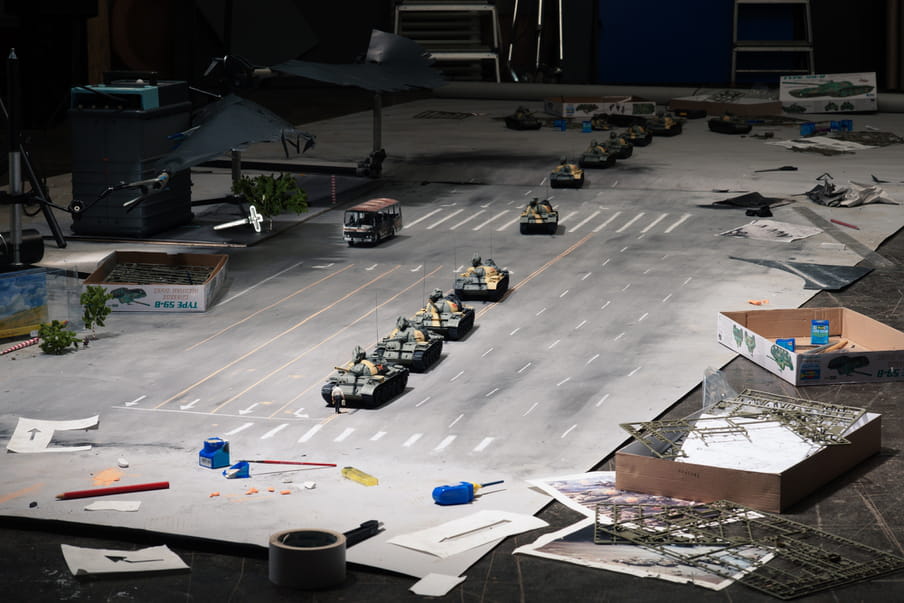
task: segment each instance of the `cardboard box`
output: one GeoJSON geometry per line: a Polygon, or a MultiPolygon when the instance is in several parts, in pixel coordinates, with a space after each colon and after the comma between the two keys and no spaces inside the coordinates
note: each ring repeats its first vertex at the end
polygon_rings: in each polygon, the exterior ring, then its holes
{"type": "Polygon", "coordinates": [[[877,89],[875,72],[858,73],[782,76],[780,80],[779,99],[785,111],[791,113],[838,113],[872,111],[877,111],[877,89]]]}
{"type": "Polygon", "coordinates": [[[896,381],[904,380],[904,333],[861,314],[845,308],[802,308],[798,309],[758,310],[719,313],[717,320],[717,337],[719,342],[796,386],[824,384],[896,381]],[[830,320],[830,338],[834,341],[847,338],[849,344],[836,352],[808,353],[805,345],[810,343],[811,320],[830,320]],[[777,338],[794,338],[797,344],[795,353],[776,344],[777,338]]]}
{"type": "Polygon", "coordinates": [[[779,513],[817,489],[879,451],[881,444],[881,414],[867,413],[844,434],[851,443],[825,446],[782,472],[772,473],[734,469],[682,462],[658,457],[641,442],[634,440],[616,453],[616,487],[620,489],[702,502],[709,502],[725,499],[763,511],[779,513]]]}
{"type": "Polygon", "coordinates": [[[694,96],[674,98],[669,101],[668,106],[671,111],[686,110],[704,110],[710,116],[719,116],[725,113],[748,117],[757,116],[780,115],[782,111],[782,103],[776,100],[770,100],[757,97],[739,97],[733,100],[714,100],[712,95],[698,95],[694,96]]]}
{"type": "Polygon", "coordinates": [[[228,256],[208,254],[176,254],[114,251],[103,259],[96,270],[84,281],[84,285],[102,286],[115,297],[107,303],[114,311],[139,312],[153,311],[168,312],[202,312],[206,311],[225,282],[228,256]],[[129,264],[139,264],[145,267],[149,266],[152,273],[159,272],[164,275],[169,272],[180,277],[170,280],[164,277],[155,281],[142,278],[125,281],[117,278],[115,282],[108,281],[114,270],[129,264]],[[191,276],[193,268],[207,276],[195,283],[191,276]]]}
{"type": "Polygon", "coordinates": [[[632,96],[579,97],[561,97],[544,99],[544,111],[557,117],[574,118],[590,118],[597,114],[635,115],[640,116],[653,116],[656,112],[656,105],[654,101],[632,96]]]}

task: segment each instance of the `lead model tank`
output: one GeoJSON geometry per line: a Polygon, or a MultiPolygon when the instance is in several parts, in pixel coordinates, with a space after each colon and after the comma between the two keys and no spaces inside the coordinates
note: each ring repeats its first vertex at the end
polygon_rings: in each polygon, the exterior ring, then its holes
{"type": "Polygon", "coordinates": [[[396,328],[379,342],[369,358],[374,364],[397,364],[407,367],[414,372],[424,372],[440,359],[444,338],[440,335],[425,329],[416,329],[406,317],[399,317],[396,324],[396,328]]]}
{"type": "Polygon", "coordinates": [[[580,159],[580,166],[583,168],[607,168],[615,164],[616,158],[614,155],[609,153],[607,149],[595,140],[592,140],[587,150],[585,150],[580,159]]]}
{"type": "Polygon", "coordinates": [[[454,283],[454,291],[456,296],[461,299],[473,299],[497,301],[502,298],[508,289],[509,281],[509,271],[498,267],[492,259],[482,260],[479,254],[474,254],[471,267],[457,276],[454,283]]]}
{"type": "Polygon", "coordinates": [[[522,212],[520,219],[520,234],[540,233],[555,234],[558,224],[558,212],[552,208],[551,202],[547,199],[539,202],[537,198],[533,198],[528,204],[522,212]]]}
{"type": "Polygon", "coordinates": [[[464,305],[456,294],[444,295],[442,290],[436,288],[429,297],[425,306],[414,315],[410,322],[419,329],[424,329],[440,335],[449,340],[458,340],[466,334],[473,328],[475,316],[473,308],[464,305]]]}
{"type": "Polygon", "coordinates": [[[409,371],[406,367],[396,364],[376,363],[367,359],[364,351],[359,345],[354,352],[353,359],[336,370],[322,387],[321,394],[327,405],[332,405],[332,392],[335,386],[342,392],[346,405],[373,408],[381,406],[404,391],[408,381],[409,371]]]}

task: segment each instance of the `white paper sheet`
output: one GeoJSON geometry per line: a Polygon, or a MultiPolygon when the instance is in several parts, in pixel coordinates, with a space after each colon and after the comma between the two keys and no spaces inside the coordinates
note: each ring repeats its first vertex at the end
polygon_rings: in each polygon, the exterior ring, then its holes
{"type": "Polygon", "coordinates": [[[428,553],[441,558],[445,558],[491,542],[495,542],[512,535],[547,526],[547,522],[529,515],[500,511],[486,510],[430,528],[397,536],[387,540],[392,544],[428,553]]]}
{"type": "Polygon", "coordinates": [[[188,569],[187,565],[165,545],[131,551],[125,550],[84,548],[63,544],[61,547],[64,558],[72,575],[136,572],[159,571],[188,569]]]}
{"type": "Polygon", "coordinates": [[[97,429],[100,417],[96,415],[85,419],[56,421],[35,419],[20,417],[16,427],[7,445],[7,451],[22,453],[69,452],[90,450],[93,446],[89,445],[84,446],[48,447],[55,431],[97,429]]]}
{"type": "Polygon", "coordinates": [[[84,510],[89,511],[112,511],[133,512],[138,510],[141,504],[141,501],[95,501],[85,507],[84,510]]]}
{"type": "Polygon", "coordinates": [[[772,220],[755,220],[747,224],[719,234],[719,236],[744,238],[760,240],[766,240],[778,242],[790,242],[812,236],[821,233],[821,229],[813,226],[796,224],[772,220]]]}
{"type": "Polygon", "coordinates": [[[466,576],[457,577],[442,574],[430,573],[412,586],[409,590],[418,595],[439,597],[447,594],[453,588],[464,581],[466,576]]]}

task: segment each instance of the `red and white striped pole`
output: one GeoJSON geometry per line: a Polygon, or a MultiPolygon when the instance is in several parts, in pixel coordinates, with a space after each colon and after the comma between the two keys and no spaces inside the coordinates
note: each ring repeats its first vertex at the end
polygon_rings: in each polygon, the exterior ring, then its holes
{"type": "Polygon", "coordinates": [[[336,176],[331,174],[330,187],[330,195],[332,204],[336,204],[337,200],[336,189],[336,176]]]}
{"type": "Polygon", "coordinates": [[[0,355],[4,355],[36,344],[40,341],[40,337],[35,337],[21,342],[10,347],[4,350],[0,351],[0,355]]]}

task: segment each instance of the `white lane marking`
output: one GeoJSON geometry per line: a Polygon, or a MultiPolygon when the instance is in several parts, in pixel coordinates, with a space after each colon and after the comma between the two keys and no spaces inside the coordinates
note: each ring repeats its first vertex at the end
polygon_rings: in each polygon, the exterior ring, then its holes
{"type": "Polygon", "coordinates": [[[653,268],[649,268],[645,270],[644,270],[642,274],[648,274],[652,269],[653,268]]]}
{"type": "Polygon", "coordinates": [[[431,396],[427,396],[426,398],[419,402],[414,406],[419,407],[431,399],[431,396]]]}
{"type": "Polygon", "coordinates": [[[570,380],[570,377],[566,377],[566,378],[557,383],[556,386],[558,387],[562,385],[570,380]]]}
{"type": "Polygon", "coordinates": [[[264,279],[253,285],[218,303],[220,306],[231,301],[274,278],[278,277],[278,276],[303,264],[305,262],[301,261],[264,279]]]}
{"type": "Polygon", "coordinates": [[[629,377],[632,376],[640,370],[643,367],[639,366],[638,367],[631,371],[628,375],[629,377]]]}
{"type": "Polygon", "coordinates": [[[299,408],[298,410],[293,413],[293,415],[297,418],[307,418],[310,416],[307,414],[302,414],[304,410],[304,408],[299,408]]]}
{"type": "Polygon", "coordinates": [[[587,322],[586,320],[582,320],[578,325],[573,328],[576,330],[582,327],[587,322]]]}
{"type": "Polygon", "coordinates": [[[565,216],[560,220],[560,222],[565,223],[568,219],[572,217],[579,212],[575,211],[571,211],[565,216]]]}
{"type": "Polygon", "coordinates": [[[626,284],[622,289],[623,292],[627,290],[631,285],[631,283],[630,282],[626,284]]]}
{"type": "Polygon", "coordinates": [[[487,225],[508,212],[508,210],[503,210],[480,224],[472,228],[472,230],[476,231],[487,225]]]}
{"type": "Polygon", "coordinates": [[[240,410],[238,411],[240,415],[243,415],[251,413],[258,405],[258,403],[253,403],[250,405],[245,409],[240,410]]]}
{"type": "Polygon", "coordinates": [[[521,373],[532,365],[532,362],[529,362],[522,367],[516,372],[519,374],[521,373]]]}
{"type": "Polygon", "coordinates": [[[611,187],[614,188],[616,187],[619,181],[617,180],[616,180],[612,183],[611,187]]]}
{"type": "Polygon", "coordinates": [[[662,256],[661,260],[665,260],[668,256],[669,258],[669,254],[666,254],[662,256]]]}
{"type": "Polygon", "coordinates": [[[663,298],[661,303],[665,303],[666,302],[672,297],[672,293],[670,293],[664,298],[663,298]]]}
{"type": "Polygon", "coordinates": [[[561,293],[559,297],[561,298],[568,294],[569,290],[566,289],[561,293]]]}
{"type": "Polygon", "coordinates": [[[348,438],[355,430],[354,428],[347,428],[332,441],[337,442],[341,442],[348,438]]]}
{"type": "Polygon", "coordinates": [[[386,435],[386,431],[377,431],[370,439],[370,441],[377,441],[381,439],[382,437],[386,435]]]}
{"type": "Polygon", "coordinates": [[[609,304],[610,306],[611,301],[607,301],[603,306],[601,306],[600,310],[601,310],[605,309],[609,304]]]}
{"type": "Polygon", "coordinates": [[[539,184],[540,187],[544,186],[548,178],[544,177],[539,184]]]}
{"type": "Polygon", "coordinates": [[[620,251],[620,253],[624,253],[629,247],[630,246],[624,246],[620,251]]]}
{"type": "Polygon", "coordinates": [[[642,234],[646,233],[654,227],[665,218],[670,214],[665,213],[660,215],[657,219],[652,222],[641,231],[642,234]]]}
{"type": "Polygon", "coordinates": [[[317,424],[312,427],[303,435],[299,438],[298,443],[303,443],[309,441],[316,433],[322,429],[322,424],[317,424]]]}
{"type": "Polygon", "coordinates": [[[597,210],[584,219],[574,226],[570,227],[569,230],[573,232],[601,213],[599,210],[597,210]]]}
{"type": "Polygon", "coordinates": [[[463,374],[463,371],[459,371],[454,377],[450,379],[450,383],[452,381],[454,381],[458,378],[463,374]]]}
{"type": "Polygon", "coordinates": [[[544,312],[545,312],[546,308],[547,307],[544,307],[536,313],[535,316],[539,316],[540,315],[544,312]]]}
{"type": "Polygon", "coordinates": [[[270,439],[279,432],[289,425],[288,423],[284,423],[272,429],[263,435],[260,439],[270,439]]]}
{"type": "Polygon", "coordinates": [[[410,272],[417,272],[422,270],[423,269],[423,265],[418,265],[418,266],[410,270],[410,272]]]}
{"type": "Polygon", "coordinates": [[[680,219],[679,219],[665,230],[664,233],[667,234],[671,232],[691,216],[692,215],[688,213],[683,214],[680,219]]]}
{"type": "Polygon", "coordinates": [[[520,327],[516,327],[513,331],[510,332],[510,336],[515,334],[516,333],[520,330],[520,327]]]}
{"type": "Polygon", "coordinates": [[[523,196],[528,196],[532,193],[532,189],[525,192],[523,196]]]}
{"type": "Polygon", "coordinates": [[[486,437],[472,450],[475,452],[479,452],[484,450],[495,438],[493,437],[486,437]]]}
{"type": "Polygon", "coordinates": [[[557,339],[549,345],[547,349],[551,349],[557,345],[557,344],[561,341],[557,339]]]}
{"type": "Polygon", "coordinates": [[[526,416],[532,412],[538,405],[538,403],[536,402],[521,416],[526,416]]]}
{"type": "Polygon", "coordinates": [[[456,438],[458,436],[450,435],[443,439],[434,449],[434,451],[439,451],[444,449],[450,445],[456,438]]]}
{"type": "Polygon", "coordinates": [[[495,388],[489,392],[484,396],[486,397],[490,397],[498,391],[499,391],[499,388],[495,388]]]}
{"type": "Polygon", "coordinates": [[[133,406],[137,404],[141,401],[148,397],[146,396],[148,395],[143,395],[130,402],[126,402],[124,405],[128,407],[133,406]]]}
{"type": "Polygon", "coordinates": [[[489,347],[481,356],[481,358],[485,357],[487,355],[492,351],[494,350],[494,347],[489,347]]]}
{"type": "Polygon", "coordinates": [[[377,267],[379,265],[375,263],[375,264],[372,265],[366,268],[365,267],[365,271],[371,271],[377,267]]]}
{"type": "Polygon", "coordinates": [[[441,224],[445,221],[455,216],[464,211],[464,208],[455,211],[435,222],[428,226],[427,225],[427,229],[432,229],[441,224]]]}
{"type": "Polygon", "coordinates": [[[617,211],[604,222],[593,229],[593,232],[597,232],[601,230],[609,224],[619,216],[623,212],[617,211]]]}
{"type": "Polygon", "coordinates": [[[597,353],[598,354],[596,354],[586,361],[585,365],[588,365],[595,360],[601,355],[597,353]]]}
{"type": "Polygon", "coordinates": [[[224,434],[228,436],[236,434],[254,425],[254,422],[247,422],[240,426],[229,431],[224,434]]]}
{"type": "Polygon", "coordinates": [[[608,398],[610,394],[606,393],[596,404],[596,407],[600,407],[608,398]]]}
{"type": "Polygon", "coordinates": [[[453,270],[453,273],[459,273],[463,271],[464,265],[458,265],[460,266],[453,270]]]}
{"type": "Polygon", "coordinates": [[[577,427],[577,424],[573,425],[562,434],[561,437],[563,439],[573,430],[577,427]]]}
{"type": "Polygon", "coordinates": [[[403,443],[403,447],[410,447],[418,441],[423,435],[423,433],[416,433],[411,436],[403,443]]]}
{"type": "Polygon", "coordinates": [[[614,338],[614,341],[618,341],[619,339],[625,335],[625,332],[623,332],[614,338]]]}
{"type": "Polygon", "coordinates": [[[688,284],[692,279],[694,277],[689,277],[683,282],[682,286],[684,286],[688,284]]]}
{"type": "Polygon", "coordinates": [[[520,215],[516,215],[516,217],[509,221],[505,223],[501,226],[496,229],[498,233],[499,232],[507,230],[507,229],[520,220],[520,215]]]}
{"type": "Polygon", "coordinates": [[[449,424],[448,428],[450,428],[450,429],[465,415],[461,414],[453,421],[453,422],[449,424]]]}
{"type": "Polygon", "coordinates": [[[485,209],[481,209],[471,215],[460,222],[450,227],[450,230],[454,230],[470,221],[486,211],[485,209]]]}
{"type": "Polygon", "coordinates": [[[638,322],[640,322],[644,320],[648,315],[648,313],[644,313],[638,320],[638,322]]]}
{"type": "Polygon", "coordinates": [[[606,266],[611,260],[611,258],[607,258],[601,265],[602,266],[606,266]]]}
{"type": "Polygon", "coordinates": [[[443,211],[442,208],[438,208],[413,221],[409,222],[405,225],[407,229],[420,222],[441,211],[443,211]]]}
{"type": "Polygon", "coordinates": [[[646,212],[640,212],[633,218],[626,223],[618,229],[617,228],[616,233],[620,233],[624,231],[628,228],[635,222],[645,215],[646,212]]]}
{"type": "Polygon", "coordinates": [[[587,279],[588,277],[592,275],[592,272],[587,272],[581,279],[582,281],[587,279]]]}
{"type": "Polygon", "coordinates": [[[324,265],[314,265],[313,268],[318,269],[324,269],[332,267],[334,265],[334,261],[324,265]]]}
{"type": "Polygon", "coordinates": [[[180,410],[185,410],[193,408],[200,400],[200,398],[194,400],[188,404],[184,405],[180,405],[180,410]]]}

